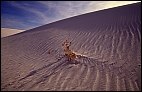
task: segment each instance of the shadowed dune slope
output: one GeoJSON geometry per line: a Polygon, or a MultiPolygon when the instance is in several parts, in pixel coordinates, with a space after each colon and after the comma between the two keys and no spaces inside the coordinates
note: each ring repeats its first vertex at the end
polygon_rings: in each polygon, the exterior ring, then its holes
{"type": "Polygon", "coordinates": [[[137,91],[141,90],[141,3],[132,4],[123,6],[99,11],[86,14],[66,19],[35,28],[18,34],[7,37],[1,39],[1,54],[2,58],[1,65],[1,76],[2,74],[1,83],[1,90],[75,90],[106,91],[137,91]],[[62,44],[66,39],[71,41],[71,45],[70,49],[75,53],[76,53],[78,58],[74,60],[78,63],[72,64],[73,60],[68,62],[68,58],[64,55],[62,44]]]}

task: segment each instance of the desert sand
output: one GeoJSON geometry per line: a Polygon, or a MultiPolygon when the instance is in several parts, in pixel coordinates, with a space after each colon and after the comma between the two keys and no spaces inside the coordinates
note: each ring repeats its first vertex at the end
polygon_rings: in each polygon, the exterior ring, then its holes
{"type": "Polygon", "coordinates": [[[13,29],[11,28],[1,28],[1,38],[13,35],[24,31],[26,30],[13,29]]]}
{"type": "Polygon", "coordinates": [[[45,25],[17,34],[7,37],[1,39],[1,55],[2,59],[1,64],[1,90],[5,90],[10,91],[14,90],[17,91],[52,91],[54,90],[59,91],[63,91],[68,90],[75,91],[79,90],[80,91],[140,91],[141,89],[141,3],[132,4],[89,13],[77,16],[59,21],[45,25]],[[64,55],[62,44],[66,40],[71,41],[70,49],[78,56],[74,59],[78,63],[71,63],[74,60],[68,61],[68,57],[64,55]]]}

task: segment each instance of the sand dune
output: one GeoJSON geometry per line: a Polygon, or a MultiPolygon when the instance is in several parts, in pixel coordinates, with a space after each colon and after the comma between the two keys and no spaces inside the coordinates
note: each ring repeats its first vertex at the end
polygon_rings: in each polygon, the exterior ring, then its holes
{"type": "Polygon", "coordinates": [[[2,60],[1,64],[2,68],[1,73],[2,76],[1,87],[2,90],[21,90],[25,91],[30,90],[36,90],[40,91],[47,90],[55,90],[60,91],[68,90],[77,91],[75,90],[83,91],[87,90],[92,91],[140,91],[141,89],[141,39],[141,3],[134,4],[108,9],[103,10],[82,15],[70,18],[49,24],[26,31],[12,36],[6,37],[1,39],[2,43],[1,51],[2,60]],[[66,39],[72,42],[71,49],[76,53],[78,58],[74,60],[78,62],[75,64],[70,62],[64,54],[62,44],[66,39]],[[47,51],[51,50],[50,55],[47,51]]]}
{"type": "Polygon", "coordinates": [[[14,29],[8,28],[1,28],[1,38],[4,37],[5,37],[19,33],[25,31],[23,30],[14,29]]]}

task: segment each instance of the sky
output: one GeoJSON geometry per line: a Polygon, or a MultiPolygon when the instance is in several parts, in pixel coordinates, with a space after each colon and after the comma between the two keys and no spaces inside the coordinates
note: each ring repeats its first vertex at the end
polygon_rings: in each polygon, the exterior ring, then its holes
{"type": "Polygon", "coordinates": [[[1,27],[4,28],[9,28],[22,30],[26,30],[30,29],[43,25],[47,24],[64,19],[75,16],[87,13],[101,10],[114,7],[119,6],[130,4],[133,3],[140,2],[142,1],[2,1],[1,4],[1,27]]]}

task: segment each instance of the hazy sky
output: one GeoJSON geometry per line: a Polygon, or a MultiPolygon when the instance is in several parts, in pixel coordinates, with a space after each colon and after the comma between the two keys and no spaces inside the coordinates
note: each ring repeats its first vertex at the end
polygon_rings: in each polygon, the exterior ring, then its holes
{"type": "Polygon", "coordinates": [[[4,28],[10,28],[26,30],[29,29],[46,24],[63,19],[82,14],[91,12],[96,11],[113,7],[129,4],[139,2],[137,1],[2,1],[1,6],[2,13],[1,16],[1,26],[4,28]]]}

